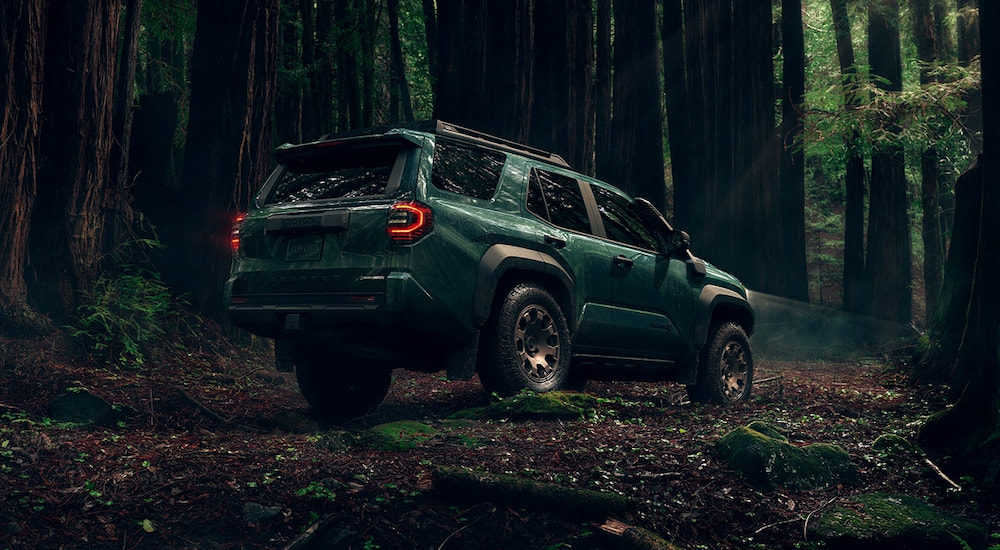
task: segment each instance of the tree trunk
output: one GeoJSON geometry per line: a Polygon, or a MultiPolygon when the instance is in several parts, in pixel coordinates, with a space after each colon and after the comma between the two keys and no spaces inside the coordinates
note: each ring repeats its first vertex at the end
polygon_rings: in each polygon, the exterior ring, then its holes
{"type": "MultiPolygon", "coordinates": [[[[981,45],[979,8],[980,0],[958,0],[957,28],[958,32],[958,59],[963,66],[967,66],[981,51],[981,45]]],[[[971,90],[966,97],[965,119],[966,135],[970,142],[970,148],[974,154],[983,151],[982,133],[984,129],[983,120],[983,98],[981,90],[971,90]]]]}
{"type": "Polygon", "coordinates": [[[594,172],[600,179],[610,175],[611,153],[611,120],[613,76],[611,0],[597,0],[596,4],[595,67],[594,100],[595,124],[595,151],[594,172]]]}
{"type": "Polygon", "coordinates": [[[278,74],[279,82],[274,114],[274,128],[276,143],[299,143],[303,141],[303,115],[304,93],[306,77],[303,73],[304,63],[304,44],[306,38],[302,31],[306,25],[301,19],[298,4],[281,0],[280,25],[279,62],[281,69],[278,74]]]}
{"type": "Polygon", "coordinates": [[[611,171],[604,177],[633,195],[645,197],[662,211],[667,205],[664,175],[661,117],[661,99],[657,37],[656,3],[652,0],[614,1],[613,6],[616,28],[628,31],[615,33],[613,60],[614,64],[612,110],[612,128],[611,171]]]}
{"type": "Polygon", "coordinates": [[[670,157],[671,177],[673,184],[674,211],[676,216],[678,205],[688,209],[693,201],[684,193],[698,193],[690,182],[694,181],[692,171],[697,149],[692,138],[692,114],[688,106],[691,100],[688,95],[688,78],[685,71],[684,24],[682,0],[666,0],[663,7],[664,15],[662,27],[663,57],[665,81],[665,99],[670,157]]]}
{"type": "MultiPolygon", "coordinates": [[[[850,153],[846,164],[845,181],[845,220],[843,286],[843,310],[855,313],[866,313],[870,290],[864,278],[865,255],[864,250],[864,226],[865,172],[864,161],[859,151],[860,135],[856,130],[851,135],[847,144],[850,153]]],[[[855,109],[863,102],[857,89],[858,78],[852,41],[851,25],[848,17],[847,0],[831,0],[831,8],[837,44],[838,56],[841,71],[845,110],[855,109]]]]}
{"type": "MultiPolygon", "coordinates": [[[[408,122],[414,120],[414,116],[408,86],[399,32],[399,21],[398,14],[399,0],[388,0],[387,6],[390,29],[390,47],[392,64],[390,101],[393,108],[400,104],[402,108],[402,121],[408,122]]],[[[396,122],[400,121],[397,108],[396,116],[390,114],[390,122],[396,122]]]]}
{"type": "MultiPolygon", "coordinates": [[[[907,211],[907,199],[904,158],[901,144],[885,142],[877,146],[872,158],[872,166],[866,276],[872,286],[870,312],[872,316],[907,325],[911,322],[911,251],[910,226],[907,211]]],[[[902,91],[902,70],[899,27],[900,19],[898,1],[890,0],[869,6],[869,60],[873,75],[884,78],[878,86],[892,94],[902,91]]],[[[899,132],[894,121],[886,121],[891,133],[899,132]]]]}
{"type": "Polygon", "coordinates": [[[42,82],[37,76],[43,74],[45,59],[43,53],[46,40],[46,0],[16,0],[0,3],[0,52],[0,77],[5,79],[6,94],[0,120],[0,235],[4,235],[0,242],[0,334],[32,333],[42,327],[44,321],[27,306],[27,289],[24,273],[29,241],[29,227],[35,199],[42,113],[42,82]]]}
{"type": "Polygon", "coordinates": [[[138,57],[138,48],[143,0],[126,0],[124,33],[120,47],[112,122],[115,144],[111,152],[111,159],[109,172],[113,179],[109,182],[108,205],[106,214],[105,249],[112,250],[120,244],[130,239],[134,228],[131,191],[133,182],[129,167],[130,148],[134,115],[134,87],[136,76],[138,57]]]}
{"type": "MultiPolygon", "coordinates": [[[[921,233],[924,247],[924,264],[923,268],[926,308],[925,323],[929,325],[941,290],[944,251],[940,221],[939,190],[940,170],[937,147],[931,147],[921,152],[921,196],[923,213],[921,233]]],[[[924,85],[934,82],[927,67],[940,59],[936,33],[938,26],[935,22],[930,0],[910,0],[910,6],[914,21],[914,35],[916,39],[918,55],[921,61],[927,65],[920,70],[920,84],[924,85]]]]}
{"type": "MultiPolygon", "coordinates": [[[[1000,485],[1000,367],[1000,287],[995,282],[1000,279],[1000,257],[995,252],[1000,249],[1000,219],[995,215],[1000,209],[1000,186],[995,184],[1000,175],[1000,111],[994,102],[984,100],[1000,92],[1000,71],[995,71],[1000,42],[995,35],[987,33],[983,38],[983,72],[984,122],[982,175],[978,183],[980,190],[978,223],[973,226],[969,220],[956,217],[956,224],[968,223],[978,235],[971,290],[964,315],[964,325],[953,386],[962,388],[961,396],[955,406],[931,417],[920,430],[920,441],[923,446],[952,457],[947,466],[956,473],[974,476],[983,493],[995,499],[1000,485]]],[[[1000,25],[1000,10],[996,3],[989,2],[980,7],[981,20],[987,29],[1000,25]]]]}
{"type": "MultiPolygon", "coordinates": [[[[781,100],[782,114],[780,133],[782,144],[780,150],[780,188],[777,194],[782,221],[779,234],[771,236],[782,246],[776,253],[776,258],[783,258],[781,276],[774,289],[774,294],[801,301],[809,301],[806,263],[804,156],[803,147],[799,142],[803,124],[805,83],[805,54],[801,0],[782,0],[782,13],[783,91],[781,100]]],[[[773,222],[766,220],[759,220],[766,227],[771,226],[773,222]]]]}
{"type": "Polygon", "coordinates": [[[432,95],[436,97],[438,93],[439,65],[439,58],[438,49],[439,45],[437,17],[435,6],[435,0],[422,0],[422,4],[424,16],[424,25],[427,48],[427,54],[428,68],[431,84],[432,95]]]}
{"type": "Polygon", "coordinates": [[[190,293],[193,306],[202,313],[215,318],[222,317],[222,286],[228,274],[230,255],[227,238],[235,211],[247,209],[251,197],[270,170],[270,119],[275,97],[278,0],[230,0],[200,4],[191,74],[191,111],[184,165],[183,187],[174,206],[171,226],[162,232],[172,260],[162,267],[165,275],[181,290],[190,293]]]}
{"type": "Polygon", "coordinates": [[[108,173],[113,145],[112,112],[114,92],[114,72],[118,43],[120,0],[80,0],[49,11],[44,82],[45,119],[41,134],[41,159],[50,159],[40,163],[35,209],[31,217],[30,252],[33,284],[28,288],[34,303],[58,323],[66,322],[75,310],[81,292],[89,289],[97,277],[101,260],[109,181],[118,174],[108,173]]]}

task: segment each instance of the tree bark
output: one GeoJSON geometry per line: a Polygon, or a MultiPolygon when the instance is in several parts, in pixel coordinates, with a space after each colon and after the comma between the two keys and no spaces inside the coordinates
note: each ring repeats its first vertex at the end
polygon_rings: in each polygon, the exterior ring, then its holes
{"type": "MultiPolygon", "coordinates": [[[[392,68],[390,79],[392,83],[390,87],[390,101],[393,108],[397,105],[402,106],[402,121],[406,122],[413,121],[414,117],[406,75],[405,66],[399,33],[398,0],[388,0],[387,6],[390,29],[390,44],[392,68]]],[[[395,115],[390,114],[390,122],[396,122],[400,121],[398,110],[395,115]]]]}
{"type": "Polygon", "coordinates": [[[594,172],[599,178],[610,174],[612,133],[611,128],[613,77],[611,0],[597,0],[596,5],[595,66],[594,101],[595,123],[595,147],[594,172]]]}
{"type": "MultiPolygon", "coordinates": [[[[905,325],[910,325],[912,310],[911,283],[911,250],[910,227],[907,211],[907,197],[904,160],[902,145],[894,142],[884,142],[878,145],[872,157],[872,165],[866,275],[872,286],[870,315],[905,325]]],[[[891,93],[902,91],[902,70],[899,27],[900,17],[898,2],[893,0],[869,6],[869,61],[873,74],[886,80],[878,82],[879,87],[891,93]]],[[[898,132],[895,121],[886,121],[892,134],[898,132]]]]}
{"type": "MultiPolygon", "coordinates": [[[[939,189],[940,170],[939,155],[936,147],[930,147],[921,152],[921,197],[923,214],[921,228],[924,250],[924,263],[923,268],[926,311],[924,322],[929,325],[941,290],[944,250],[940,220],[939,189]]],[[[930,0],[910,0],[910,6],[914,21],[914,32],[919,59],[927,65],[920,72],[920,84],[925,85],[934,81],[930,74],[928,67],[941,58],[937,41],[937,25],[932,12],[930,0]]]]}
{"type": "MultiPolygon", "coordinates": [[[[782,111],[780,134],[782,145],[779,150],[780,156],[778,205],[782,218],[779,235],[772,235],[781,246],[775,255],[786,260],[778,264],[782,266],[781,277],[774,289],[774,293],[789,298],[802,301],[809,301],[806,263],[805,224],[805,169],[804,148],[800,142],[804,113],[803,107],[805,88],[805,52],[801,0],[783,0],[781,29],[783,58],[782,111]]],[[[774,223],[766,219],[761,221],[766,227],[774,223]]]]}
{"type": "Polygon", "coordinates": [[[0,241],[0,333],[9,334],[33,333],[43,326],[43,321],[28,305],[24,271],[28,253],[29,235],[28,229],[32,215],[36,192],[42,115],[42,83],[39,77],[44,71],[44,47],[46,40],[46,13],[44,0],[18,0],[0,3],[0,52],[0,75],[7,91],[0,119],[0,235],[4,236],[0,241]]]}
{"type": "Polygon", "coordinates": [[[612,144],[610,171],[602,176],[632,195],[645,197],[663,212],[667,205],[664,177],[660,77],[657,37],[656,3],[652,0],[631,0],[613,3],[615,28],[627,31],[615,33],[613,58],[614,64],[612,110],[612,144]]]}
{"type": "Polygon", "coordinates": [[[134,86],[136,78],[138,58],[138,50],[143,0],[127,0],[125,11],[124,33],[122,38],[118,60],[112,123],[115,144],[111,151],[109,191],[105,223],[105,250],[112,250],[131,238],[134,228],[134,213],[132,207],[132,176],[129,170],[130,148],[134,115],[134,86]]]}
{"type": "Polygon", "coordinates": [[[230,0],[200,4],[199,9],[191,79],[191,111],[184,165],[183,187],[174,200],[172,224],[162,232],[171,258],[160,268],[177,289],[190,293],[192,305],[203,314],[218,319],[222,318],[222,286],[228,274],[230,257],[227,239],[234,214],[248,207],[250,199],[270,170],[270,117],[275,99],[278,0],[230,0]]]}
{"type": "MultiPolygon", "coordinates": [[[[665,100],[670,158],[671,179],[673,183],[673,204],[675,216],[679,215],[677,211],[677,205],[687,209],[693,201],[685,193],[698,193],[691,183],[695,180],[692,174],[697,151],[697,147],[692,137],[692,114],[688,106],[691,100],[688,94],[688,78],[685,67],[683,0],[665,0],[663,8],[664,12],[662,28],[663,56],[665,83],[665,100]]],[[[687,229],[681,225],[680,229],[687,229]]]]}
{"type": "MultiPolygon", "coordinates": [[[[860,135],[856,130],[849,136],[847,145],[849,153],[845,169],[845,220],[843,286],[843,310],[855,313],[866,313],[870,294],[870,289],[864,277],[865,256],[864,247],[864,226],[865,174],[864,161],[859,151],[860,135]]],[[[855,109],[863,102],[858,91],[858,78],[846,0],[831,0],[831,8],[837,44],[838,56],[841,71],[845,110],[855,109]]]]}
{"type": "Polygon", "coordinates": [[[67,321],[75,310],[81,292],[89,289],[97,277],[103,250],[104,225],[110,180],[118,174],[109,172],[113,144],[112,111],[114,92],[114,71],[119,35],[120,0],[88,0],[68,4],[49,11],[43,98],[45,117],[41,133],[41,158],[35,207],[31,217],[30,253],[33,284],[29,288],[29,294],[38,308],[59,323],[67,321]]]}

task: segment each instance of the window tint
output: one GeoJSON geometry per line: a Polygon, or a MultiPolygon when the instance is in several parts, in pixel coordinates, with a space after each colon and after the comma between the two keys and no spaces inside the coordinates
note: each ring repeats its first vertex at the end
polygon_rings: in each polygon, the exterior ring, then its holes
{"type": "Polygon", "coordinates": [[[592,185],[592,190],[600,212],[607,237],[615,241],[628,245],[655,251],[657,241],[654,233],[644,226],[639,218],[635,213],[632,203],[626,198],[605,188],[592,185]]]}
{"type": "Polygon", "coordinates": [[[498,186],[506,156],[500,153],[437,138],[435,145],[432,175],[432,184],[438,189],[482,199],[487,199],[493,196],[498,186]]]}
{"type": "Polygon", "coordinates": [[[268,203],[284,203],[385,195],[393,165],[400,151],[399,147],[380,147],[360,151],[352,149],[341,151],[334,149],[328,151],[320,150],[314,155],[292,159],[285,163],[285,171],[275,186],[268,203]]]}
{"type": "Polygon", "coordinates": [[[530,177],[527,204],[529,211],[557,226],[585,233],[592,233],[587,215],[586,206],[576,179],[538,169],[533,169],[530,177]]]}

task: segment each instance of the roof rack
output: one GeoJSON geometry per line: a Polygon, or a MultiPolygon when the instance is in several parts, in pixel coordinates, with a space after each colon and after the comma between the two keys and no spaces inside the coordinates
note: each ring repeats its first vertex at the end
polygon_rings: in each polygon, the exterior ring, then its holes
{"type": "Polygon", "coordinates": [[[470,141],[486,144],[495,148],[527,156],[566,168],[571,167],[560,155],[494,136],[447,122],[438,120],[434,130],[435,134],[457,137],[470,141]]]}

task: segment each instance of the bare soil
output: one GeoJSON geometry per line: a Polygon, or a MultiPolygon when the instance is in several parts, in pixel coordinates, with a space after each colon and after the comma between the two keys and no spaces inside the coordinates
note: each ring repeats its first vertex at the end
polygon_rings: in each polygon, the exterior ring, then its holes
{"type": "Polygon", "coordinates": [[[372,415],[341,425],[327,425],[312,419],[291,375],[273,371],[268,354],[230,346],[222,335],[211,331],[199,338],[164,346],[139,369],[97,365],[61,333],[34,339],[0,339],[0,496],[0,546],[7,548],[477,548],[606,548],[613,542],[598,527],[606,518],[582,518],[525,503],[490,502],[436,490],[433,473],[440,466],[464,466],[544,483],[617,493],[629,498],[630,510],[610,518],[654,532],[682,548],[808,548],[804,526],[816,513],[851,494],[879,491],[917,496],[947,510],[986,522],[993,534],[1000,532],[996,505],[987,503],[968,480],[956,480],[963,490],[954,489],[918,457],[879,454],[870,447],[878,436],[891,432],[912,440],[922,418],[944,406],[940,390],[909,387],[902,367],[886,357],[857,356],[835,361],[796,362],[758,357],[754,398],[746,405],[728,409],[687,403],[683,386],[659,383],[591,382],[585,390],[601,400],[596,414],[576,420],[449,421],[453,413],[493,401],[477,382],[447,382],[442,375],[396,371],[388,399],[372,415]],[[712,445],[722,435],[757,418],[772,422],[797,444],[832,443],[845,447],[860,470],[862,485],[801,493],[755,491],[715,456],[712,445]],[[128,419],[113,426],[55,424],[49,417],[49,401],[70,388],[83,388],[121,407],[128,419]],[[352,443],[350,435],[395,420],[416,420],[439,430],[439,435],[408,451],[383,451],[352,443]]]}

